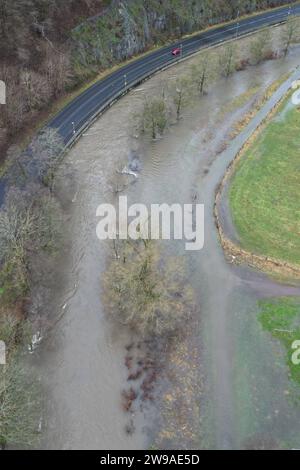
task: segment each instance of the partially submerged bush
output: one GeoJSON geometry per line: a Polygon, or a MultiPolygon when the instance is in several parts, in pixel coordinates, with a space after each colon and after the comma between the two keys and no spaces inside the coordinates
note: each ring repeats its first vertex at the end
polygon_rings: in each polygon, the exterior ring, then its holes
{"type": "MultiPolygon", "coordinates": [[[[270,43],[271,37],[270,32],[268,29],[257,34],[252,41],[251,44],[250,50],[251,54],[251,58],[254,64],[258,64],[262,62],[267,56],[267,54],[270,54],[270,43]]],[[[272,53],[272,48],[271,51],[272,53]]]]}
{"type": "Polygon", "coordinates": [[[104,284],[109,312],[117,316],[122,323],[128,325],[143,336],[152,335],[168,335],[180,327],[187,319],[193,307],[191,289],[187,286],[183,267],[178,260],[166,257],[163,261],[157,244],[140,240],[136,242],[126,242],[122,248],[120,257],[116,260],[112,261],[105,276],[104,284]]]}
{"type": "Polygon", "coordinates": [[[154,98],[145,102],[144,107],[142,113],[138,118],[140,122],[140,126],[142,131],[146,132],[150,132],[153,139],[155,139],[158,135],[162,135],[167,125],[168,121],[168,112],[165,100],[162,98],[154,98]]]}
{"type": "Polygon", "coordinates": [[[236,69],[237,59],[237,48],[235,44],[234,43],[230,43],[226,45],[225,44],[224,51],[219,56],[219,64],[220,74],[225,77],[227,78],[232,74],[234,73],[236,69]]]}

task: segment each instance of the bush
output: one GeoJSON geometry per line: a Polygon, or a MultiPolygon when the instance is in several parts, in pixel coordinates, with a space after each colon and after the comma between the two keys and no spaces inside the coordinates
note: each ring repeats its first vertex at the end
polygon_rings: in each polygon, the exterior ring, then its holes
{"type": "Polygon", "coordinates": [[[104,284],[108,309],[110,313],[116,315],[121,322],[129,326],[143,336],[152,335],[169,335],[180,327],[188,318],[193,306],[191,289],[186,285],[184,267],[176,260],[169,258],[162,259],[158,246],[153,242],[138,241],[132,243],[126,242],[122,248],[120,257],[111,263],[105,275],[104,284]]]}
{"type": "Polygon", "coordinates": [[[271,40],[270,32],[268,29],[257,34],[252,41],[250,49],[251,55],[252,60],[254,64],[258,64],[262,62],[266,57],[266,53],[270,54],[270,38],[271,40]]]}

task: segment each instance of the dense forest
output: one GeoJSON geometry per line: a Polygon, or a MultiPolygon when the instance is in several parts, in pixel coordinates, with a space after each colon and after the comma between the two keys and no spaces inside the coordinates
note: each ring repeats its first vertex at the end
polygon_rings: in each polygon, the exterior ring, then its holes
{"type": "Polygon", "coordinates": [[[0,126],[0,154],[3,160],[8,147],[18,132],[26,126],[29,127],[38,120],[41,110],[46,109],[57,98],[80,83],[94,76],[97,72],[148,48],[155,44],[160,44],[171,38],[203,28],[209,25],[234,18],[239,14],[249,13],[257,10],[289,3],[287,0],[123,0],[0,0],[0,77],[7,85],[7,106],[1,105],[0,126]]]}

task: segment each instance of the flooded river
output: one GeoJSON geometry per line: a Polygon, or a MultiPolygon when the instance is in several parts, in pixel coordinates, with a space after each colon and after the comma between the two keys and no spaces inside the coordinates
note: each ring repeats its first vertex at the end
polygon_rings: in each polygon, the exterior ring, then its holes
{"type": "Polygon", "coordinates": [[[62,260],[65,276],[53,305],[55,322],[40,354],[39,361],[47,392],[47,411],[45,417],[45,446],[49,448],[76,449],[137,449],[150,447],[153,430],[152,419],[157,411],[154,407],[146,412],[136,409],[131,418],[122,411],[120,395],[125,385],[124,350],[131,338],[128,332],[119,328],[105,316],[102,299],[101,278],[107,257],[112,255],[108,244],[96,239],[96,208],[100,203],[114,201],[114,188],[121,182],[116,170],[122,170],[133,153],[138,157],[141,169],[138,179],[123,177],[129,202],[152,203],[190,203],[195,200],[205,205],[205,248],[200,252],[185,252],[183,242],[169,242],[168,250],[186,258],[189,271],[189,281],[196,293],[201,326],[194,336],[201,350],[199,369],[203,377],[203,390],[199,400],[201,415],[199,448],[240,448],[264,441],[295,447],[300,439],[300,409],[293,404],[291,388],[284,363],[274,361],[274,345],[271,339],[261,328],[257,319],[257,299],[264,297],[299,293],[296,289],[276,285],[265,277],[247,268],[235,267],[226,262],[218,239],[213,216],[214,192],[227,167],[229,154],[222,151],[232,126],[248,109],[250,103],[224,114],[224,109],[237,97],[256,86],[260,91],[297,65],[299,50],[294,50],[286,61],[272,61],[236,74],[229,80],[222,80],[185,115],[181,122],[171,127],[163,139],[154,143],[135,139],[132,113],[142,105],[145,94],[154,94],[163,79],[170,79],[177,72],[175,67],[156,76],[116,104],[93,125],[66,157],[56,181],[57,191],[68,213],[66,227],[71,241],[62,260]],[[136,431],[131,435],[124,430],[132,418],[136,431]]]}

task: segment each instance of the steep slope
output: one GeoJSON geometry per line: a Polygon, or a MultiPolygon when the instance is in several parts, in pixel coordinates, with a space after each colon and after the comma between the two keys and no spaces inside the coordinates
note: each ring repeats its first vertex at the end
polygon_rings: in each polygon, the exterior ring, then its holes
{"type": "Polygon", "coordinates": [[[14,142],[16,134],[26,127],[30,127],[39,120],[41,110],[46,109],[56,99],[64,93],[104,69],[152,46],[193,31],[202,29],[207,26],[235,18],[240,14],[248,13],[261,9],[291,3],[287,0],[145,0],[63,0],[0,0],[0,77],[7,85],[7,105],[1,105],[0,124],[0,159],[4,159],[9,145],[14,142]]]}

